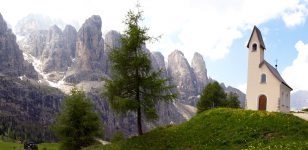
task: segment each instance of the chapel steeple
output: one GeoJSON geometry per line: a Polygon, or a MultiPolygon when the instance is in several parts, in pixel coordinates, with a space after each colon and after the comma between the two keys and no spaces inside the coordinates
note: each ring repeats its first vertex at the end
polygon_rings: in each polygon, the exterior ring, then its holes
{"type": "Polygon", "coordinates": [[[249,40],[247,46],[247,47],[249,50],[249,59],[254,66],[259,66],[264,60],[264,55],[265,45],[260,31],[255,25],[254,27],[249,40]]]}
{"type": "Polygon", "coordinates": [[[249,40],[247,44],[247,48],[250,48],[251,45],[253,45],[253,36],[255,35],[257,37],[257,41],[254,41],[254,42],[258,42],[260,46],[260,49],[261,47],[264,51],[266,49],[262,36],[261,32],[255,25],[254,27],[249,40]]]}

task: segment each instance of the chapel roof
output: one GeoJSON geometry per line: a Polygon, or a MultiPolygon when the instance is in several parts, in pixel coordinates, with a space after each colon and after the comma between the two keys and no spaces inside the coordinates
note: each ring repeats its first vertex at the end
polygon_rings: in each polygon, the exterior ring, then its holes
{"type": "Polygon", "coordinates": [[[266,49],[265,46],[262,36],[261,32],[255,25],[254,27],[249,40],[247,44],[247,48],[249,48],[249,43],[250,43],[254,32],[256,32],[258,39],[260,43],[261,48],[266,49]]]}
{"type": "Polygon", "coordinates": [[[279,73],[278,70],[268,63],[268,62],[264,60],[260,63],[259,67],[260,67],[264,64],[265,64],[272,74],[283,84],[292,90],[293,90],[284,80],[279,73]]]}

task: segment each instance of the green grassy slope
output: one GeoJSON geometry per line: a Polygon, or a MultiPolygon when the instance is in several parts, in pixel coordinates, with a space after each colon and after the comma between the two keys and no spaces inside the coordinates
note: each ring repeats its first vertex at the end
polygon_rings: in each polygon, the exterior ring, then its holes
{"type": "Polygon", "coordinates": [[[0,141],[0,149],[3,150],[22,150],[23,149],[23,145],[21,144],[20,144],[9,142],[0,141]]]}
{"type": "MultiPolygon", "coordinates": [[[[23,150],[24,146],[23,148],[23,144],[19,144],[11,142],[8,142],[0,141],[0,150],[23,150]]],[[[59,144],[57,143],[40,143],[42,144],[38,144],[38,149],[41,150],[58,150],[59,148],[59,144]]]]}
{"type": "Polygon", "coordinates": [[[182,150],[201,149],[308,149],[308,122],[301,119],[290,114],[264,112],[235,109],[220,108],[207,111],[198,115],[187,122],[180,125],[155,129],[139,137],[135,137],[106,146],[98,145],[86,148],[88,150],[111,149],[138,149],[142,150],[145,149],[149,150],[153,149],[178,149],[182,150]]]}

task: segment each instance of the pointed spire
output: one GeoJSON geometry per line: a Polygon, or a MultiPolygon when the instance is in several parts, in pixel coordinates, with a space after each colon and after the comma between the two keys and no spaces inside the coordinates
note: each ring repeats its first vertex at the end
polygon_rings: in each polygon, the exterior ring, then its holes
{"type": "Polygon", "coordinates": [[[262,36],[261,32],[255,25],[254,27],[249,40],[247,44],[247,48],[249,48],[249,45],[251,41],[252,37],[254,33],[255,32],[256,32],[258,39],[260,43],[261,48],[266,49],[265,46],[262,36]]]}

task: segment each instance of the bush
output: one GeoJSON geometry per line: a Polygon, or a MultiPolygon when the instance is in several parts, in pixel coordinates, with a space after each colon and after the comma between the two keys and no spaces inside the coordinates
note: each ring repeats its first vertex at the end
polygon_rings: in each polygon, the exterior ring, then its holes
{"type": "Polygon", "coordinates": [[[76,89],[71,90],[71,95],[66,98],[62,106],[62,109],[59,115],[56,119],[56,124],[52,128],[61,141],[60,149],[71,150],[79,150],[94,143],[95,143],[95,137],[99,137],[102,136],[101,126],[101,122],[98,114],[94,112],[93,104],[90,99],[86,98],[85,93],[76,89]]]}
{"type": "Polygon", "coordinates": [[[211,108],[223,107],[234,108],[238,108],[240,107],[240,103],[238,99],[238,95],[235,93],[231,92],[227,94],[219,84],[219,83],[215,81],[216,82],[210,83],[205,87],[197,104],[197,113],[200,113],[206,110],[213,109],[211,108]]]}
{"type": "Polygon", "coordinates": [[[308,112],[308,108],[306,108],[301,111],[303,111],[308,112]]]}

